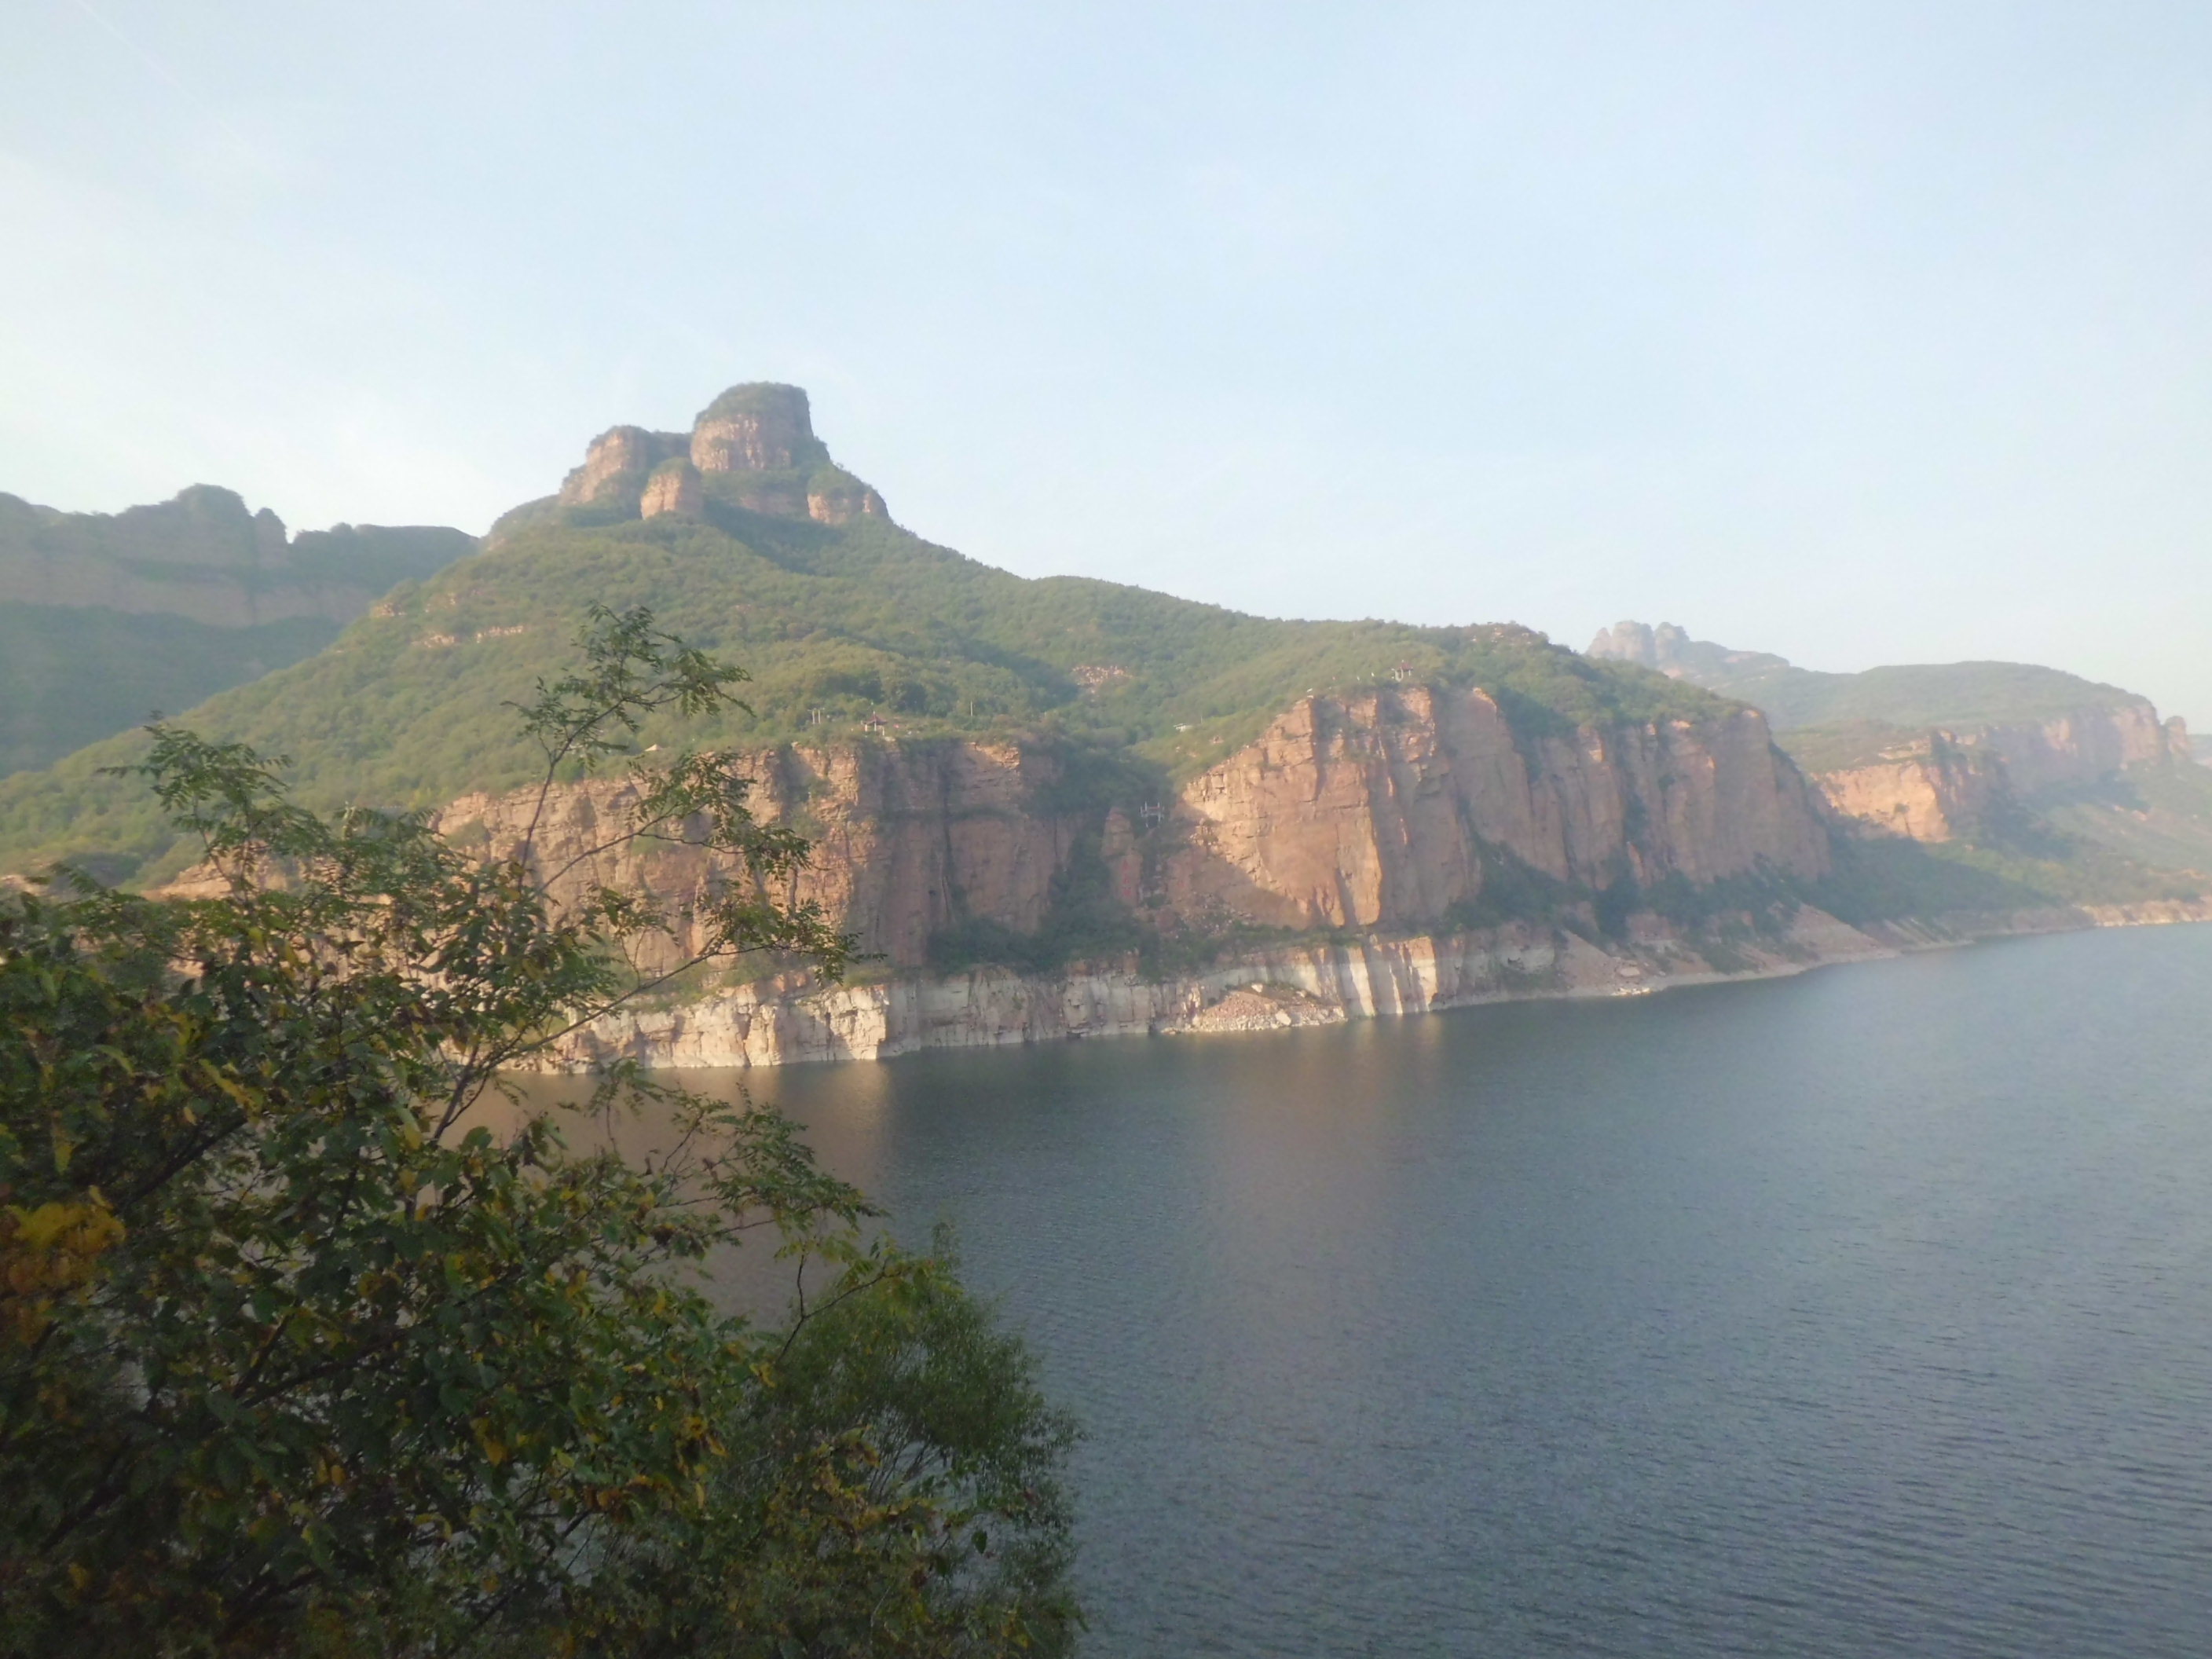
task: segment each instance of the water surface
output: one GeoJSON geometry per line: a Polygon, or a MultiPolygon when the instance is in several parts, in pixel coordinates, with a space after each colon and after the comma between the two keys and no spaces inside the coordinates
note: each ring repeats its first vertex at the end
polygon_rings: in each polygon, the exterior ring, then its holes
{"type": "Polygon", "coordinates": [[[800,1116],[828,1162],[894,1208],[902,1233],[953,1219],[970,1269],[1042,1352],[1050,1389],[1089,1430],[1075,1468],[1096,1655],[2194,1655],[2212,1647],[2212,927],[2055,937],[1598,1005],[1531,1004],[1280,1035],[1078,1043],[750,1074],[749,1087],[800,1116]]]}

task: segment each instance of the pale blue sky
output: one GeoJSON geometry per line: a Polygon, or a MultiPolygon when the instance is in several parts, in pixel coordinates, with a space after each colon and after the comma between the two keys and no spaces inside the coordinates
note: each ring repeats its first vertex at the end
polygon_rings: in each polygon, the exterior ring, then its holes
{"type": "Polygon", "coordinates": [[[1015,571],[1087,573],[1273,614],[1528,622],[1573,645],[1626,615],[1832,668],[1984,655],[2045,661],[2125,684],[2212,726],[2212,7],[2179,4],[1036,5],[251,4],[200,0],[9,0],[0,10],[0,488],[71,509],[113,509],[200,480],[229,484],[302,528],[338,520],[486,522],[555,484],[592,434],[617,421],[678,427],[726,383],[770,377],[807,386],[826,441],[920,532],[1015,571]]]}

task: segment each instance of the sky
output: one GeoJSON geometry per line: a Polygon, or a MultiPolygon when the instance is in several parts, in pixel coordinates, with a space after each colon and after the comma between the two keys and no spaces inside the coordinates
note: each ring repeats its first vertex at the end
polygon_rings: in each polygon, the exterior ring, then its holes
{"type": "Polygon", "coordinates": [[[339,522],[487,524],[551,488],[610,424],[683,428],[726,384],[781,379],[810,389],[818,433],[912,530],[1015,572],[1089,574],[1271,615],[1527,623],[1574,647],[1626,617],[1831,669],[1985,657],[2045,662],[2125,685],[2212,727],[2212,9],[2201,4],[882,4],[243,3],[234,0],[9,0],[0,9],[0,489],[66,509],[108,511],[215,482],[307,529],[339,522]]]}

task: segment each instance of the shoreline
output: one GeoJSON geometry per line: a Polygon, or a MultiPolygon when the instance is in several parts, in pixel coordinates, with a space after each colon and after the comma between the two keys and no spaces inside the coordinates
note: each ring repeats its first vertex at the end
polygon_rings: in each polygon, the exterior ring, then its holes
{"type": "Polygon", "coordinates": [[[1998,939],[2118,927],[2212,921],[2212,901],[2156,901],[2130,904],[2063,907],[1853,927],[1807,906],[1778,934],[1692,935],[1650,915],[1632,918],[1625,938],[1596,945],[1574,933],[1526,923],[1465,932],[1276,946],[1229,958],[1193,974],[1149,980],[1132,959],[1036,975],[988,967],[940,976],[911,972],[866,985],[817,986],[801,975],[768,980],[687,1004],[622,1012],[575,1032],[522,1070],[554,1073],[586,1073],[625,1059],[657,1069],[738,1069],[801,1063],[881,1060],[930,1048],[975,1048],[1103,1037],[1255,1032],[1399,1017],[1503,1002],[1644,995],[1681,987],[1786,976],[1838,963],[1886,959],[1998,939]]]}

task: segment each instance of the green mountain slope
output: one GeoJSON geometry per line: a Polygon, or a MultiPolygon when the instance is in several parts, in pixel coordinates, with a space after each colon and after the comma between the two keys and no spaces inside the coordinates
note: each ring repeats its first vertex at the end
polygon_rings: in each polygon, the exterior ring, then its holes
{"type": "MultiPolygon", "coordinates": [[[[747,666],[753,717],[684,733],[688,740],[747,746],[861,733],[874,720],[902,736],[1053,734],[1110,766],[1146,768],[1164,781],[1229,754],[1302,693],[1401,678],[1483,684],[1516,722],[1563,732],[1583,721],[1708,715],[1727,706],[1708,692],[1638,669],[1594,662],[1512,625],[1429,629],[1381,622],[1321,623],[1265,619],[1110,583],[1075,578],[1022,579],[924,541],[872,509],[832,522],[740,505],[763,497],[758,468],[704,475],[696,512],[639,519],[623,499],[552,499],[509,520],[484,553],[397,590],[320,654],[217,696],[190,714],[194,726],[295,757],[295,784],[310,802],[423,805],[522,783],[532,773],[508,705],[568,661],[570,640],[590,605],[652,606],[663,626],[747,666]]],[[[129,760],[143,739],[133,733],[92,747],[47,771],[0,781],[0,869],[24,870],[60,854],[94,854],[108,876],[164,874],[180,857],[141,790],[98,770],[129,760]]],[[[808,453],[807,489],[817,489],[826,460],[808,453]]]]}
{"type": "Polygon", "coordinates": [[[274,513],[252,513],[233,491],[198,485],[167,502],[114,514],[66,514],[0,494],[0,775],[45,766],[88,743],[129,728],[155,710],[177,711],[319,651],[395,582],[429,574],[475,550],[475,538],[449,528],[343,526],[289,537],[274,513]]]}

